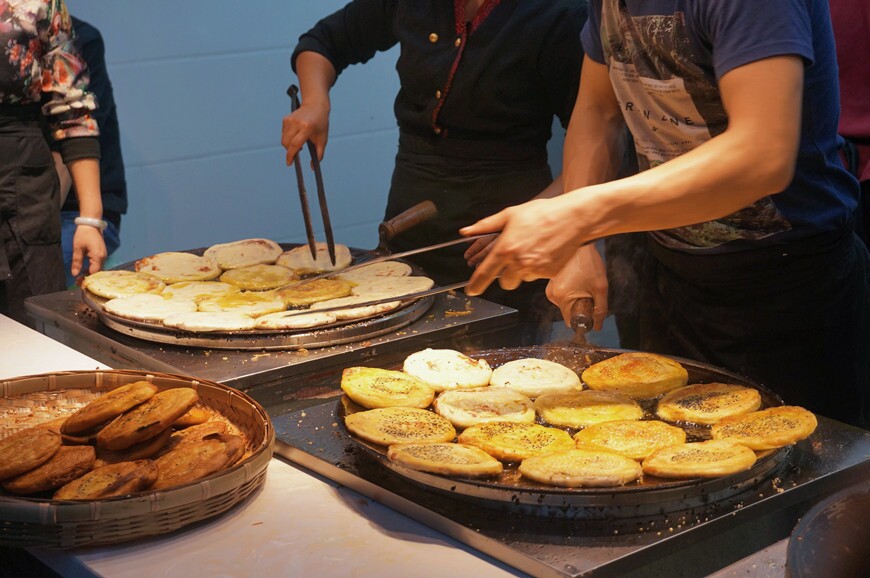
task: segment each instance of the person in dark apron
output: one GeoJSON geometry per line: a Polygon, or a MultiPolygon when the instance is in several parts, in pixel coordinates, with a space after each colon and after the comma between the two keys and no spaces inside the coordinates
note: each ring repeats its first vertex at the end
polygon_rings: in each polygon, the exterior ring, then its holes
{"type": "MultiPolygon", "coordinates": [[[[396,66],[401,84],[394,108],[401,135],[384,218],[390,218],[426,199],[435,202],[438,216],[392,239],[390,249],[396,252],[456,239],[460,228],[498,210],[543,194],[549,196],[561,193],[561,182],[554,182],[546,155],[554,116],[567,126],[576,97],[583,51],[578,37],[586,15],[586,3],[572,0],[535,1],[523,0],[473,0],[402,2],[395,0],[356,0],[323,19],[301,37],[292,58],[302,91],[302,107],[284,119],[282,138],[289,164],[306,140],[311,140],[322,158],[327,138],[329,91],[339,74],[351,64],[364,62],[399,43],[401,50],[396,66]]],[[[559,313],[546,299],[542,282],[513,293],[494,288],[483,297],[519,310],[521,329],[516,336],[522,344],[543,343],[559,313]]],[[[467,280],[474,269],[467,262],[469,246],[460,245],[410,258],[440,285],[467,280]]]]}
{"type": "Polygon", "coordinates": [[[65,286],[61,249],[60,196],[59,181],[47,138],[55,140],[77,186],[82,215],[74,243],[73,273],[78,274],[84,256],[91,258],[90,272],[98,271],[106,255],[101,232],[104,225],[100,200],[97,129],[90,112],[97,106],[87,90],[87,73],[72,44],[71,22],[64,3],[46,1],[22,11],[9,4],[0,5],[0,42],[6,49],[0,60],[0,312],[26,324],[31,323],[24,306],[26,297],[63,290],[65,286]],[[44,70],[53,72],[44,76],[44,70]]]}

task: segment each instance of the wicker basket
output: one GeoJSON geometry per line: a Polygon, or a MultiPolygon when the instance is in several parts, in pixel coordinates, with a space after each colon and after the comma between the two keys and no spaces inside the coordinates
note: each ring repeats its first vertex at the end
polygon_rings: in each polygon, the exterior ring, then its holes
{"type": "Polygon", "coordinates": [[[266,411],[247,395],[217,383],[161,373],[118,370],[100,371],[71,371],[20,377],[0,382],[0,392],[7,403],[26,406],[35,400],[50,407],[33,409],[50,413],[64,397],[65,392],[73,392],[72,398],[81,398],[81,390],[93,390],[102,393],[133,381],[148,380],[161,390],[176,387],[191,387],[197,390],[200,404],[219,412],[238,428],[248,441],[246,457],[233,467],[193,483],[157,491],[140,492],[121,497],[78,502],[25,498],[0,495],[0,546],[64,549],[88,545],[116,543],[169,532],[222,513],[249,496],[263,484],[274,445],[274,431],[266,411]]]}

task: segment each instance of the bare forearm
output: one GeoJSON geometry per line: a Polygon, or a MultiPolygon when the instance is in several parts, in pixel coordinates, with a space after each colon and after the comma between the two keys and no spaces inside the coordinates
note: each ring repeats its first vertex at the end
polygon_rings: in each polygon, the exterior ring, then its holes
{"type": "Polygon", "coordinates": [[[74,184],[79,204],[80,216],[101,219],[103,213],[100,184],[99,161],[94,158],[77,159],[69,163],[68,168],[74,184]]]}
{"type": "Polygon", "coordinates": [[[330,61],[319,53],[307,51],[299,54],[296,60],[296,70],[305,104],[324,106],[328,109],[330,105],[329,93],[337,78],[336,72],[330,61]]]}

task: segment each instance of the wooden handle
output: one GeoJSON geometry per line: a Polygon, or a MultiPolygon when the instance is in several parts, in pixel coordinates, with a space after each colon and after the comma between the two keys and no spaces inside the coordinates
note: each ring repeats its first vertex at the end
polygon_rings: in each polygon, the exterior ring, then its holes
{"type": "Polygon", "coordinates": [[[427,200],[415,205],[389,220],[381,223],[378,228],[379,234],[379,240],[382,245],[391,240],[398,234],[434,217],[438,213],[437,208],[432,201],[427,200]]]}

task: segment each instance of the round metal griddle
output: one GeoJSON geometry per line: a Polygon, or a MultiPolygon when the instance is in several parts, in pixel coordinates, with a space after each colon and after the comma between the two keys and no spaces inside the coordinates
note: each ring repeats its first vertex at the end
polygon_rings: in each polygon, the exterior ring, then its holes
{"type": "MultiPolygon", "coordinates": [[[[533,482],[519,476],[515,464],[506,466],[501,476],[489,479],[475,479],[440,475],[414,470],[391,461],[386,456],[386,448],[362,440],[348,432],[348,436],[361,448],[366,455],[391,472],[424,489],[447,495],[485,507],[543,516],[596,520],[660,516],[665,513],[706,507],[714,503],[734,496],[772,477],[787,460],[790,451],[788,447],[758,453],[757,462],[747,471],[721,477],[672,480],[645,475],[640,480],[623,486],[600,488],[565,488],[533,482]]],[[[511,348],[483,351],[470,354],[474,359],[484,359],[493,367],[521,358],[540,358],[564,364],[579,374],[589,365],[627,351],[617,349],[542,346],[529,348],[511,348]]],[[[716,367],[672,356],[687,369],[690,383],[724,382],[753,387],[761,393],[763,408],[782,404],[782,400],[775,394],[737,374],[716,367]]],[[[688,441],[698,441],[709,438],[709,427],[684,424],[688,441]]],[[[342,396],[338,413],[341,418],[349,412],[363,410],[342,396]]],[[[654,418],[655,400],[638,400],[645,412],[645,418],[654,418]]]]}
{"type": "MultiPolygon", "coordinates": [[[[275,330],[263,329],[211,332],[195,332],[166,327],[157,322],[138,321],[124,318],[105,311],[102,306],[106,299],[82,290],[83,301],[95,312],[101,323],[113,330],[132,337],[157,343],[200,348],[246,350],[278,350],[327,347],[366,340],[392,332],[409,325],[424,315],[434,302],[433,296],[416,299],[404,299],[398,308],[390,312],[356,320],[342,321],[313,328],[297,330],[275,330]]],[[[135,260],[118,266],[113,269],[135,271],[135,260]]],[[[412,267],[412,275],[426,275],[421,269],[413,264],[406,263],[412,267]]],[[[356,260],[365,252],[351,248],[351,253],[356,260]]],[[[206,248],[183,251],[201,256],[206,248]]],[[[298,244],[281,244],[285,250],[295,248],[298,244]]]]}

